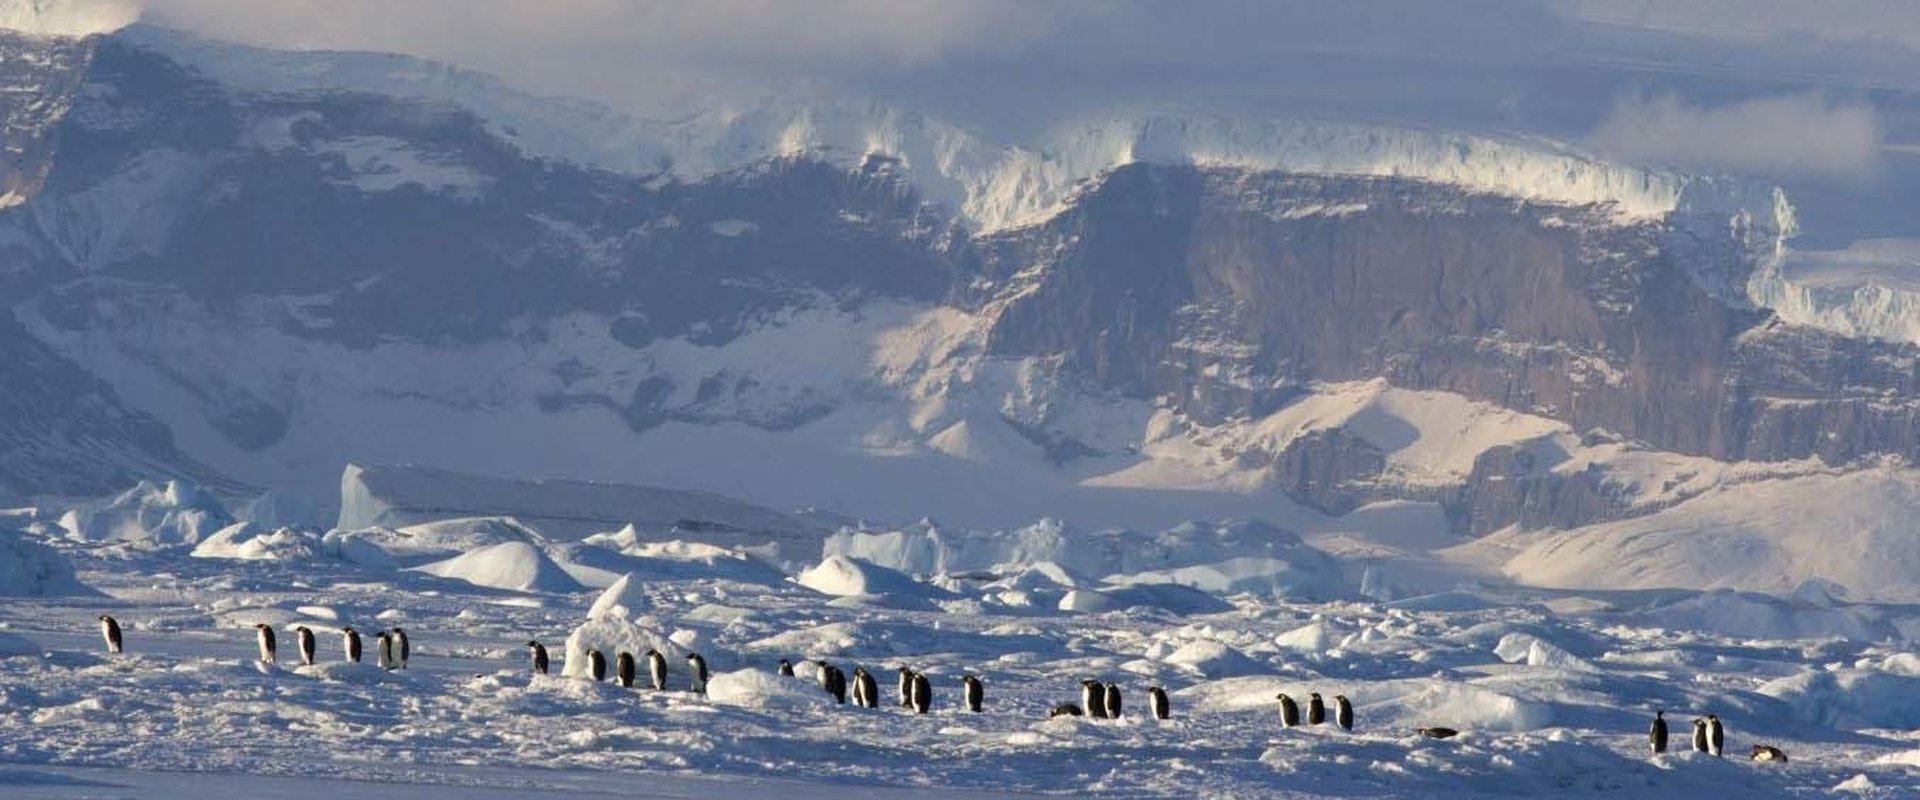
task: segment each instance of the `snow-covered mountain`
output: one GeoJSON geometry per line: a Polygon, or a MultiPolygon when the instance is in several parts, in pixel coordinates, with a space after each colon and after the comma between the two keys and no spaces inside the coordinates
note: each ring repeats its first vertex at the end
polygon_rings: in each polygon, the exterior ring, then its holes
{"type": "Polygon", "coordinates": [[[0,319],[6,385],[35,387],[0,407],[0,464],[0,495],[99,494],[163,475],[280,490],[331,504],[345,463],[418,463],[498,476],[611,480],[717,492],[768,506],[1004,528],[1055,515],[1090,525],[1169,526],[1198,517],[1255,516],[1296,531],[1570,528],[1661,511],[1713,491],[1920,452],[1914,347],[1839,333],[1770,314],[1796,222],[1786,197],[1769,186],[1606,163],[1553,143],[1315,121],[1149,117],[1085,121],[1028,144],[1001,143],[910,111],[837,98],[788,98],[652,122],[581,101],[528,95],[486,76],[397,55],[267,52],[139,25],[92,37],[0,33],[5,210],[0,210],[0,281],[13,313],[0,319]]]}

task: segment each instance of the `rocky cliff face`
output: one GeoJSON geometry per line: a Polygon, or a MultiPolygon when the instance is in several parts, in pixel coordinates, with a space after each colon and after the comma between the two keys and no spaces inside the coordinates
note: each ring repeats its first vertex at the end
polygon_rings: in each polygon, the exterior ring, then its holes
{"type": "MultiPolygon", "coordinates": [[[[478,464],[470,439],[494,437],[540,464],[582,464],[581,448],[704,448],[751,433],[872,459],[926,453],[1004,473],[1009,460],[1068,485],[1132,474],[1173,439],[1234,477],[1235,491],[1280,493],[1328,515],[1390,497],[1439,504],[1461,531],[1579,523],[1645,509],[1631,481],[1602,467],[1571,469],[1580,432],[1713,459],[1853,459],[1875,453],[1918,454],[1914,349],[1791,328],[1748,306],[1737,289],[1783,230],[1732,207],[1653,213],[1663,192],[1587,202],[1580,193],[1614,180],[1589,164],[1575,189],[1520,197],[1473,177],[1472,157],[1423,178],[1306,174],[1279,166],[1136,163],[1096,173],[1035,225],[982,227],[977,196],[960,207],[928,200],[925,154],[799,149],[701,175],[544,156],[456,92],[438,99],[344,87],[244,88],[151,45],[147,37],[1,38],[0,85],[31,101],[5,108],[6,186],[16,205],[0,211],[0,276],[15,317],[0,325],[1,369],[58,391],[0,412],[14,492],[82,492],[118,489],[129,469],[205,473],[199,459],[248,480],[335,479],[358,426],[385,425],[423,461],[508,475],[516,464],[478,464]],[[1567,430],[1534,442],[1470,439],[1439,469],[1404,455],[1436,425],[1412,412],[1241,437],[1322,397],[1327,384],[1371,380],[1457,395],[1563,423],[1567,430]],[[406,438],[453,417],[473,427],[406,438]],[[596,426],[610,418],[632,439],[624,445],[596,426]]],[[[574,476],[632,480],[619,457],[597,452],[574,476]]],[[[943,165],[990,158],[919,121],[945,148],[943,165]]],[[[686,481],[759,499],[749,480],[686,481]]],[[[1030,153],[1010,176],[1043,176],[1030,153]]],[[[1172,135],[1149,127],[1134,133],[1150,144],[1172,135]]]]}

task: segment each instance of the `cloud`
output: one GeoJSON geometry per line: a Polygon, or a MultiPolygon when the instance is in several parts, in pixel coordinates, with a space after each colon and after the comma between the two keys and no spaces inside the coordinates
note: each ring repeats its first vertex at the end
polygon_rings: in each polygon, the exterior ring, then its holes
{"type": "Polygon", "coordinates": [[[1835,103],[1816,95],[1804,94],[1754,99],[1713,107],[1695,106],[1672,96],[1622,100],[1587,139],[1588,145],[1606,155],[1633,161],[1779,177],[1858,181],[1871,177],[1879,161],[1881,129],[1875,109],[1860,103],[1835,103]]]}

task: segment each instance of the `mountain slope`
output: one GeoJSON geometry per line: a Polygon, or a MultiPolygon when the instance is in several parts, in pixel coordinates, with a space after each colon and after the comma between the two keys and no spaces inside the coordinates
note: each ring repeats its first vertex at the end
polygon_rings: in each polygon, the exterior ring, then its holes
{"type": "MultiPolygon", "coordinates": [[[[790,101],[662,123],[634,120],[588,103],[530,96],[475,74],[392,55],[262,52],[140,26],[85,40],[0,36],[11,47],[69,53],[0,67],[43,110],[8,126],[18,204],[0,213],[17,346],[48,349],[162,421],[185,455],[147,445],[155,465],[203,461],[225,474],[331,501],[344,463],[417,463],[509,477],[554,476],[716,491],[776,507],[808,505],[902,520],[933,512],[959,524],[1012,525],[1050,514],[1086,515],[1088,524],[1166,525],[1219,512],[1258,516],[1304,530],[1446,524],[1464,532],[1581,524],[1662,509],[1733,475],[1794,474],[1811,455],[1835,462],[1920,451],[1914,349],[1780,324],[1746,297],[1749,278],[1775,266],[1796,223],[1783,197],[1767,188],[1607,164],[1548,145],[1331,123],[1143,118],[1069,126],[1034,148],[1000,145],[914,113],[847,101],[790,101]],[[1413,522],[1382,500],[1414,502],[1413,522]]],[[[75,466],[48,468],[32,492],[113,489],[105,456],[74,449],[75,466]]]]}

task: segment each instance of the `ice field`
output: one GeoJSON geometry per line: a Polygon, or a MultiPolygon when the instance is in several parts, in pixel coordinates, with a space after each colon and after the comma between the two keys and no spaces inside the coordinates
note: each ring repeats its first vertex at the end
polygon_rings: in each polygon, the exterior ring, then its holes
{"type": "MultiPolygon", "coordinates": [[[[461,520],[348,533],[196,528],[193,493],[170,487],[134,514],[112,517],[113,539],[78,538],[40,512],[15,512],[0,552],[7,598],[0,602],[0,793],[8,797],[169,797],[208,793],[297,798],[389,790],[436,796],[1005,796],[1012,793],[1130,797],[1678,797],[1732,791],[1747,797],[1912,797],[1920,788],[1920,657],[1912,653],[1915,607],[1845,603],[1810,585],[1791,596],[1669,590],[1542,590],[1458,574],[1451,590],[1387,589],[1303,543],[1289,552],[1160,571],[1171,579],[1083,575],[1054,561],[1009,562],[984,570],[918,577],[842,553],[781,568],[717,544],[667,543],[635,529],[563,543],[502,519],[461,520]],[[583,677],[585,648],[667,654],[670,690],[627,689],[583,677]],[[880,709],[833,705],[804,658],[871,669],[880,681],[880,709]],[[1356,727],[1281,727],[1275,694],[1352,697],[1356,727]],[[1122,719],[1046,718],[1054,704],[1077,701],[1083,677],[1118,683],[1126,700],[1122,719]],[[895,704],[894,668],[904,664],[931,677],[934,709],[923,717],[895,704]],[[373,632],[399,626],[412,635],[409,668],[389,672],[373,667],[373,632]],[[1690,719],[1712,711],[1727,721],[1725,758],[1687,752],[1690,719]],[[1645,729],[1655,709],[1667,709],[1674,737],[1668,754],[1648,754],[1645,729]],[[706,696],[687,692],[686,651],[703,653],[714,673],[706,696]],[[252,626],[263,621],[279,631],[279,665],[259,664],[252,626]],[[343,664],[339,628],[352,625],[366,634],[366,664],[343,664]],[[124,629],[126,654],[105,655],[96,616],[112,613],[124,629]],[[961,709],[960,677],[970,672],[986,681],[985,713],[961,709]],[[1148,719],[1145,690],[1156,683],[1171,692],[1172,719],[1148,719]],[[298,665],[294,626],[317,633],[317,665],[298,665]],[[528,639],[551,649],[552,675],[529,674],[528,639]],[[1748,761],[1754,743],[1782,747],[1788,764],[1748,761]],[[1413,732],[1428,725],[1458,728],[1459,737],[1433,741],[1413,732]],[[782,657],[800,664],[795,678],[773,674],[782,657]]],[[[851,532],[828,541],[836,552],[906,540],[906,533],[863,541],[851,532]]],[[[1226,544],[1245,529],[1189,527],[1189,554],[1209,535],[1226,544]]]]}

